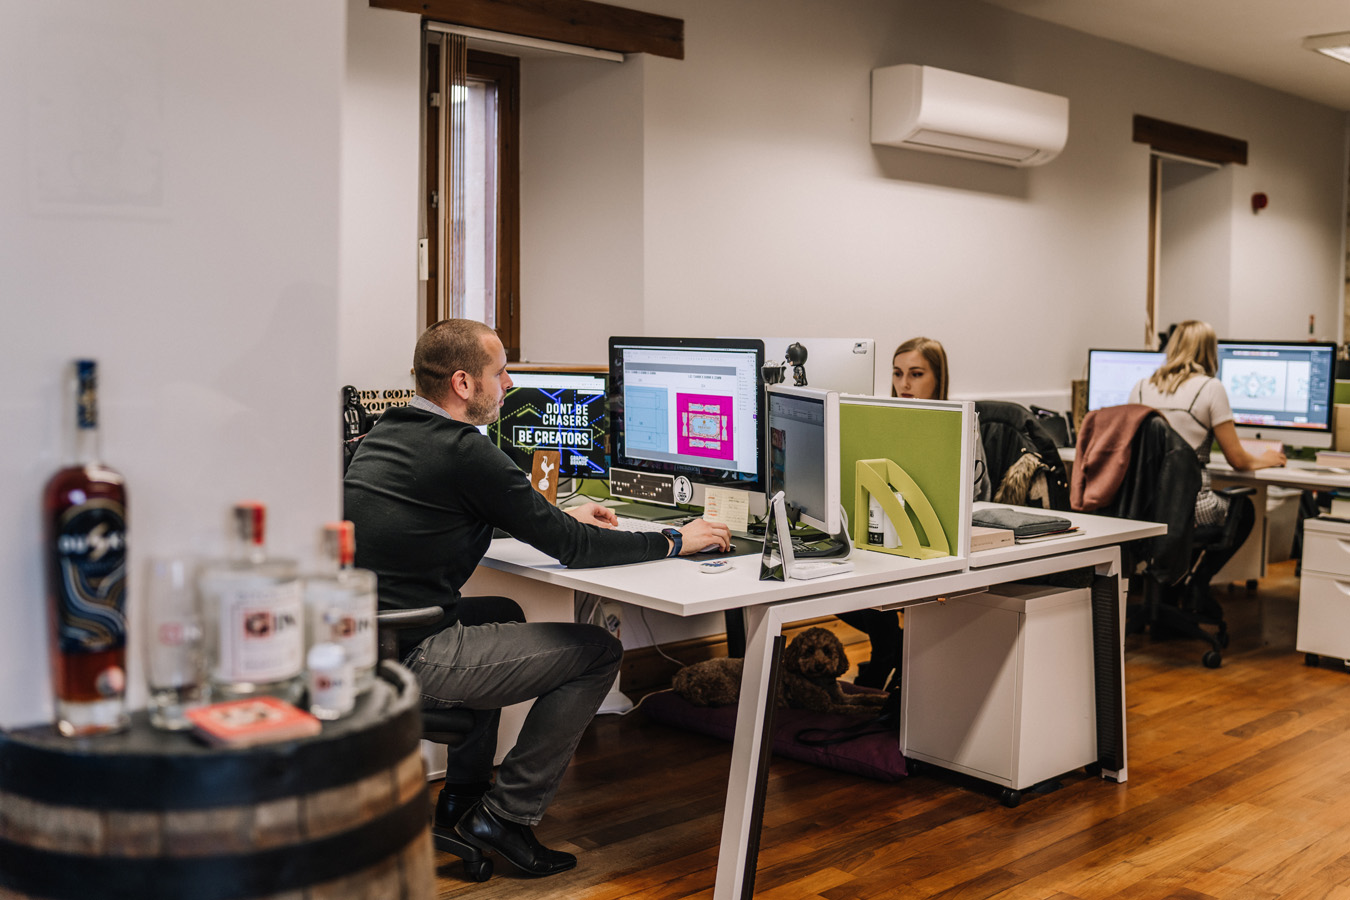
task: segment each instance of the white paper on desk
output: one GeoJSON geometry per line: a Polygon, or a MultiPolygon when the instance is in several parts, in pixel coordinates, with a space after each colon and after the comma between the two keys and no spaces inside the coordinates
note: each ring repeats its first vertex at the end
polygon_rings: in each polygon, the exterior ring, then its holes
{"type": "Polygon", "coordinates": [[[709,488],[706,492],[703,518],[709,521],[726,524],[730,531],[744,534],[748,531],[749,517],[749,493],[732,489],[719,489],[709,488]]]}

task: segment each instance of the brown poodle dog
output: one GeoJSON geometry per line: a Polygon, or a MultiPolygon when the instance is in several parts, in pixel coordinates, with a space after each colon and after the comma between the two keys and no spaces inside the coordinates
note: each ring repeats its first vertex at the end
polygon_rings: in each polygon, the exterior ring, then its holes
{"type": "MultiPolygon", "coordinates": [[[[848,670],[849,664],[842,644],[834,633],[823,628],[813,627],[798,634],[788,645],[783,655],[777,705],[820,712],[852,714],[876,714],[885,700],[885,694],[843,694],[837,679],[848,670]]],[[[742,670],[742,659],[717,658],[697,663],[678,671],[673,682],[674,691],[695,706],[723,706],[738,702],[742,670]]]]}

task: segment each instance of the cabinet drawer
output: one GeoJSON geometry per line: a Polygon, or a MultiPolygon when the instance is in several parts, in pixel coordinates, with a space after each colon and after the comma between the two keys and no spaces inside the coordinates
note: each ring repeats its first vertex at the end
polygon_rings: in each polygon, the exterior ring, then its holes
{"type": "Polygon", "coordinates": [[[1307,571],[1305,563],[1300,588],[1296,649],[1300,652],[1350,659],[1350,576],[1336,577],[1307,571]]]}
{"type": "Polygon", "coordinates": [[[1320,572],[1329,574],[1350,576],[1350,535],[1340,535],[1305,529],[1302,567],[1304,571],[1320,572]]]}

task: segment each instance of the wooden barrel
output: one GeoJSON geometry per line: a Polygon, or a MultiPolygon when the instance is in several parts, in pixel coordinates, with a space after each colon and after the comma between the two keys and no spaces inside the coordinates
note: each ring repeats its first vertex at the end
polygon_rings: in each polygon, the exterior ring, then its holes
{"type": "Polygon", "coordinates": [[[132,729],[121,734],[74,740],[58,736],[49,725],[0,733],[0,899],[86,900],[92,896],[138,900],[366,897],[419,899],[434,897],[434,868],[420,739],[420,698],[415,679],[398,665],[385,662],[376,683],[349,718],[327,724],[317,737],[237,749],[209,748],[185,734],[154,730],[143,713],[133,716],[132,729]]]}

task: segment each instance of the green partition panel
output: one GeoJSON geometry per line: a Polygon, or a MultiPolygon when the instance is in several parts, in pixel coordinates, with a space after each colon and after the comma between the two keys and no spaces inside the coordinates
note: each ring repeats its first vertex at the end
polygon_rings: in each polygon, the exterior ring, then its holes
{"type": "Polygon", "coordinates": [[[1334,387],[1333,402],[1339,404],[1345,404],[1350,403],[1350,380],[1336,380],[1334,387]]]}
{"type": "Polygon", "coordinates": [[[911,476],[930,502],[954,552],[962,545],[958,537],[970,523],[961,521],[960,500],[963,475],[961,464],[962,417],[960,408],[933,408],[874,401],[852,401],[840,398],[840,427],[841,496],[851,519],[855,515],[852,507],[856,484],[856,464],[858,460],[890,459],[899,465],[911,476]]]}

